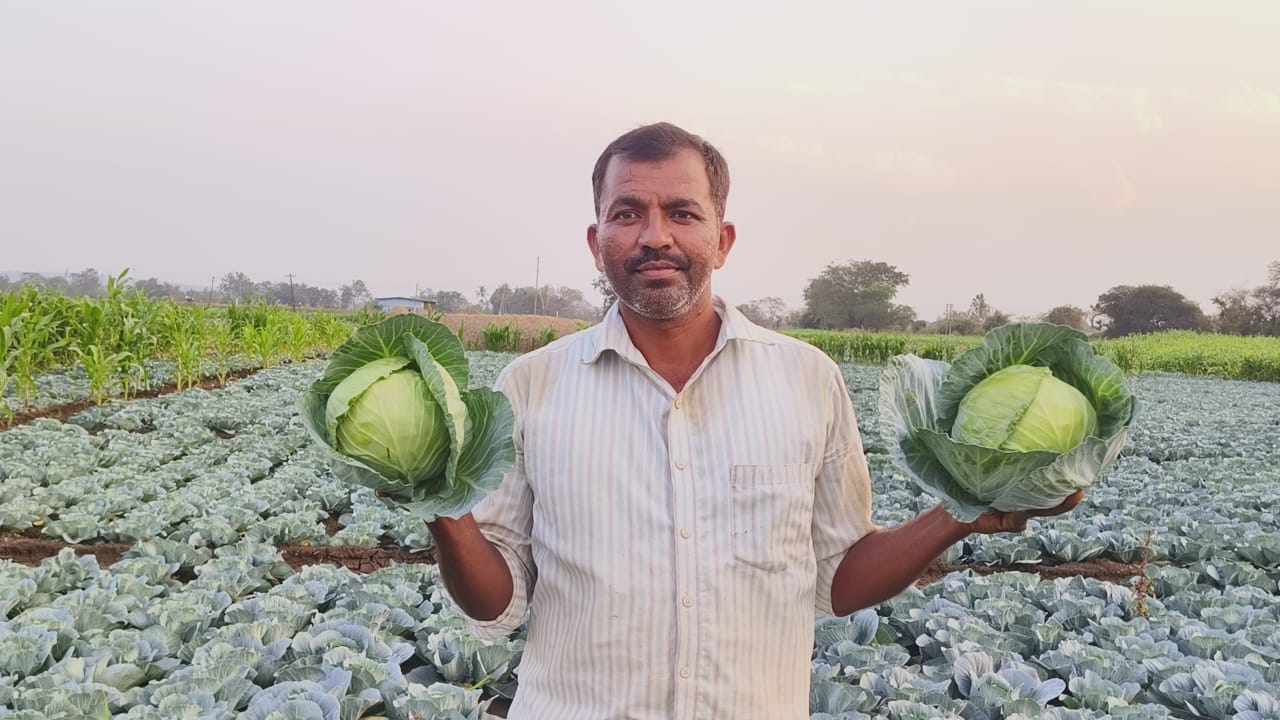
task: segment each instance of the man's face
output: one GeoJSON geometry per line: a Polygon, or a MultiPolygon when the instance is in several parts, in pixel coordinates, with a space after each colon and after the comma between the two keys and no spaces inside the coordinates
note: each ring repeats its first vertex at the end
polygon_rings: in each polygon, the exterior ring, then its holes
{"type": "Polygon", "coordinates": [[[635,161],[615,156],[610,162],[602,185],[599,222],[588,229],[588,244],[594,256],[597,269],[605,273],[621,302],[641,317],[662,321],[682,318],[701,303],[710,303],[709,285],[712,272],[722,266],[734,241],[734,227],[717,217],[703,158],[693,150],[682,150],[669,159],[653,163],[635,161]]]}

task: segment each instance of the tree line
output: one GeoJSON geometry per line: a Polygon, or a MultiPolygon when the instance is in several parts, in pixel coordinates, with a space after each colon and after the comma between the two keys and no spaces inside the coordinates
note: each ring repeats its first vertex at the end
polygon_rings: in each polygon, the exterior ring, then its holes
{"type": "MultiPolygon", "coordinates": [[[[1237,335],[1280,336],[1280,261],[1269,263],[1265,283],[1253,288],[1234,288],[1211,299],[1216,311],[1209,313],[1169,285],[1118,285],[1104,292],[1087,308],[1066,304],[1054,306],[1037,315],[1014,318],[992,305],[981,292],[934,319],[919,318],[913,308],[896,302],[899,291],[910,283],[910,275],[895,266],[881,261],[859,260],[845,263],[830,263],[804,287],[802,308],[791,309],[778,297],[764,297],[737,304],[739,309],[757,323],[773,328],[803,328],[976,335],[1011,321],[1048,321],[1107,337],[1181,329],[1237,335]]],[[[293,307],[348,309],[367,307],[374,300],[363,280],[356,279],[332,289],[294,280],[255,281],[243,272],[231,272],[201,288],[183,287],[154,278],[133,281],[134,287],[155,298],[204,303],[242,303],[256,300],[293,307]]],[[[413,296],[433,303],[441,313],[536,314],[595,321],[617,299],[603,273],[591,284],[604,302],[591,303],[578,288],[500,285],[490,290],[482,285],[469,295],[457,290],[435,290],[418,285],[413,296]]],[[[93,268],[58,276],[24,273],[15,279],[0,274],[0,292],[24,285],[37,285],[66,295],[100,297],[107,281],[93,268]]]]}
{"type": "MultiPolygon", "coordinates": [[[[308,308],[355,309],[372,303],[372,297],[365,283],[358,278],[335,289],[322,287],[291,279],[287,281],[255,281],[243,272],[232,272],[201,287],[181,286],[152,277],[130,281],[131,288],[142,292],[152,298],[213,304],[244,303],[254,301],[308,308]]],[[[14,279],[0,274],[0,292],[28,285],[74,297],[102,297],[106,290],[107,278],[92,267],[77,272],[60,275],[49,275],[27,272],[14,279]]]]}
{"type": "MultiPolygon", "coordinates": [[[[310,284],[294,278],[273,281],[255,280],[243,272],[230,272],[202,287],[182,286],[151,277],[131,281],[131,286],[153,298],[207,304],[260,302],[303,308],[332,309],[357,309],[369,306],[374,299],[365,282],[359,279],[331,288],[310,284]]],[[[433,302],[438,310],[447,313],[520,314],[541,314],[589,321],[600,318],[600,308],[586,299],[582,291],[567,287],[541,286],[513,286],[505,283],[489,291],[483,286],[477,289],[473,299],[457,290],[434,290],[418,285],[411,297],[433,302]]],[[[29,285],[74,297],[102,297],[106,289],[107,277],[91,267],[77,272],[55,275],[26,272],[15,278],[0,274],[0,292],[29,285]]]]}
{"type": "MultiPolygon", "coordinates": [[[[895,303],[899,290],[909,284],[909,275],[885,262],[863,260],[829,264],[805,286],[803,307],[789,313],[778,298],[765,298],[738,305],[754,321],[774,327],[792,327],[976,335],[1015,319],[991,305],[980,292],[967,304],[931,321],[919,318],[911,307],[895,303]]],[[[1251,289],[1238,288],[1223,292],[1211,299],[1218,312],[1207,315],[1199,305],[1168,285],[1119,285],[1106,290],[1088,309],[1070,305],[1055,306],[1038,315],[1017,320],[1052,322],[1108,337],[1173,330],[1189,330],[1238,335],[1280,336],[1280,261],[1269,263],[1266,283],[1251,289]]]]}

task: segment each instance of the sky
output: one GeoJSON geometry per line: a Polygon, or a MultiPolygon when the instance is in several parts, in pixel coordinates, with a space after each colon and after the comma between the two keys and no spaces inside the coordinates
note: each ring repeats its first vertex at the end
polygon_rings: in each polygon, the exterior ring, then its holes
{"type": "Polygon", "coordinates": [[[260,2],[0,0],[0,271],[58,272],[89,267],[199,286],[228,272],[329,286],[363,278],[375,295],[404,295],[422,287],[474,295],[480,286],[550,284],[580,288],[592,300],[595,271],[584,237],[593,219],[590,167],[609,140],[641,124],[665,119],[706,137],[727,156],[732,180],[727,217],[737,225],[738,241],[712,288],[734,303],[773,295],[798,308],[805,284],[831,262],[890,262],[911,278],[896,298],[930,320],[982,293],[991,306],[1020,317],[1065,304],[1087,307],[1113,285],[1168,284],[1211,311],[1217,292],[1262,284],[1280,248],[1280,5],[1270,0],[1217,3],[1165,0],[1041,2],[745,2],[558,0],[520,3],[269,1],[260,2]]]}

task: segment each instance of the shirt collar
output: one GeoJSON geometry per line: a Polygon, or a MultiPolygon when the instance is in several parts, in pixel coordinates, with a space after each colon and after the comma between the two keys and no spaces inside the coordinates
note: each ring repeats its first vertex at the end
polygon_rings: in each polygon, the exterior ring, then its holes
{"type": "MultiPolygon", "coordinates": [[[[582,359],[583,364],[593,363],[606,351],[610,350],[626,359],[639,364],[645,364],[644,358],[632,342],[619,310],[619,302],[615,300],[600,323],[591,330],[592,336],[584,345],[582,359]]],[[[712,295],[713,309],[721,318],[721,328],[713,354],[731,341],[752,342],[770,345],[776,344],[768,330],[752,322],[734,306],[728,304],[719,295],[712,295]]]]}

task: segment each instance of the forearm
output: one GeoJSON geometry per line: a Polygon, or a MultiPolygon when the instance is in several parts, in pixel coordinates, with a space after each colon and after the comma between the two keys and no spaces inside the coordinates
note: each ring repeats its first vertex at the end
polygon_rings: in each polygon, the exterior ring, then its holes
{"type": "Polygon", "coordinates": [[[485,621],[497,618],[511,603],[514,592],[514,582],[506,561],[496,546],[482,535],[473,515],[467,514],[458,519],[440,518],[428,524],[436,546],[437,562],[442,578],[449,593],[461,610],[475,619],[485,621]]]}
{"type": "Polygon", "coordinates": [[[937,557],[951,545],[967,536],[971,531],[970,527],[954,519],[939,506],[896,528],[878,531],[863,537],[850,548],[836,570],[832,583],[832,606],[837,615],[846,615],[884,601],[900,593],[916,580],[937,557]]]}

